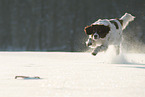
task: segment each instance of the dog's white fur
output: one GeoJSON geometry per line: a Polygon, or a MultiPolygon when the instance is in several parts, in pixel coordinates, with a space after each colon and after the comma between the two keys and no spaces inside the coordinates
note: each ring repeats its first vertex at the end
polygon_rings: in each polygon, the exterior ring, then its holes
{"type": "Polygon", "coordinates": [[[96,39],[95,39],[93,35],[89,35],[89,38],[87,42],[85,43],[87,44],[91,43],[92,44],[94,39],[96,41],[101,41],[101,45],[99,47],[96,43],[96,46],[92,53],[94,55],[95,55],[99,52],[104,51],[106,51],[109,45],[114,45],[116,49],[116,53],[119,54],[120,52],[120,47],[122,40],[122,32],[126,27],[129,23],[129,22],[133,21],[135,17],[128,13],[124,13],[126,14],[122,16],[119,20],[122,20],[123,22],[121,26],[121,23],[116,19],[104,19],[102,20],[100,19],[91,25],[103,25],[108,26],[110,27],[110,31],[109,32],[106,36],[105,38],[101,39],[102,38],[96,39]],[[109,21],[112,20],[116,22],[119,28],[117,29],[116,30],[116,26],[112,23],[109,21]]]}

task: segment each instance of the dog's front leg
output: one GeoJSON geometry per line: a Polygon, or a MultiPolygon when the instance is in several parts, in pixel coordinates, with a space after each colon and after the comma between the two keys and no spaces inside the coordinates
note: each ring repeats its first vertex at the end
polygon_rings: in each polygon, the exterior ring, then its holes
{"type": "Polygon", "coordinates": [[[96,56],[95,55],[99,52],[106,51],[108,47],[108,45],[102,45],[97,47],[93,50],[92,55],[96,56]]]}

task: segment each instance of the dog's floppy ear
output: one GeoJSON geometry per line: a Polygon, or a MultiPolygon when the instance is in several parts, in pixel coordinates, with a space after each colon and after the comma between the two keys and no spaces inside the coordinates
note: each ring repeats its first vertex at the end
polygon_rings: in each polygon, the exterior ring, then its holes
{"type": "Polygon", "coordinates": [[[91,35],[93,33],[93,29],[92,25],[90,26],[86,26],[84,30],[87,35],[91,35]]]}

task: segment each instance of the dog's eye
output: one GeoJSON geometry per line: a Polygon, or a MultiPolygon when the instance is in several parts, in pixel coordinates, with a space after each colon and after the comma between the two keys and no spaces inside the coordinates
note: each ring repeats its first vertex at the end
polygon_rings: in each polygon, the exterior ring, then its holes
{"type": "Polygon", "coordinates": [[[99,34],[97,33],[94,34],[94,39],[99,39],[99,34]]]}

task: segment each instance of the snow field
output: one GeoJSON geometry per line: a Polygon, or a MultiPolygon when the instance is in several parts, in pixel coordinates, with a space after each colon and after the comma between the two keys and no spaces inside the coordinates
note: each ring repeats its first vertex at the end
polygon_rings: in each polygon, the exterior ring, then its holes
{"type": "Polygon", "coordinates": [[[89,53],[83,53],[85,52],[80,53],[58,52],[0,52],[0,72],[1,70],[0,77],[0,97],[90,97],[144,97],[145,95],[145,54],[122,54],[116,57],[108,52],[104,54],[105,53],[100,53],[96,56],[93,56],[89,53]],[[29,80],[19,79],[15,79],[15,77],[20,75],[27,76],[38,76],[42,79],[33,79],[29,80]]]}

